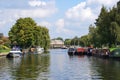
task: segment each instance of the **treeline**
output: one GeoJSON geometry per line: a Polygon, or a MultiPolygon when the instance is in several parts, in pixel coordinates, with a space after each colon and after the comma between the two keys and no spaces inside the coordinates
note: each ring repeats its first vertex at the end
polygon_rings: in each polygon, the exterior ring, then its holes
{"type": "Polygon", "coordinates": [[[49,31],[46,27],[40,26],[37,25],[33,19],[28,17],[29,18],[22,18],[18,19],[14,25],[12,27],[9,32],[9,38],[11,42],[11,44],[16,44],[23,48],[27,48],[33,46],[40,46],[44,48],[46,50],[49,48],[50,44],[50,40],[49,31]]]}
{"type": "Polygon", "coordinates": [[[66,39],[65,42],[66,45],[78,45],[78,44],[82,46],[88,46],[93,45],[95,47],[103,47],[101,46],[115,47],[115,46],[120,44],[120,1],[113,7],[111,8],[113,9],[107,9],[107,8],[103,6],[101,9],[101,11],[97,19],[96,20],[94,27],[93,25],[90,25],[89,28],[89,32],[88,34],[81,37],[80,38],[76,37],[72,39],[66,39]]]}

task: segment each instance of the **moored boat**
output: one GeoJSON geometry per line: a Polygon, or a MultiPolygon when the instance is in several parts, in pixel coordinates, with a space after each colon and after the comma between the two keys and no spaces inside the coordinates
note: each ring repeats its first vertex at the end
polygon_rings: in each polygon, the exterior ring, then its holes
{"type": "Polygon", "coordinates": [[[23,53],[19,50],[15,51],[10,51],[6,57],[9,58],[21,57],[23,53]]]}
{"type": "Polygon", "coordinates": [[[61,49],[68,49],[66,48],[68,47],[65,46],[61,47],[61,49]]]}
{"type": "Polygon", "coordinates": [[[77,47],[75,53],[75,55],[83,55],[85,51],[86,50],[82,47],[77,47]]]}
{"type": "Polygon", "coordinates": [[[104,48],[101,50],[100,57],[104,58],[108,58],[109,56],[110,51],[109,50],[108,48],[104,48]]]}
{"type": "Polygon", "coordinates": [[[42,48],[39,46],[37,46],[36,49],[37,54],[40,54],[44,52],[44,48],[42,48]]]}
{"type": "Polygon", "coordinates": [[[7,58],[11,58],[20,57],[23,55],[22,49],[21,51],[20,48],[15,46],[16,47],[13,47],[11,51],[9,51],[8,55],[6,55],[7,58]]]}
{"type": "Polygon", "coordinates": [[[111,48],[110,51],[109,57],[112,58],[120,58],[120,48],[111,48]]]}
{"type": "Polygon", "coordinates": [[[74,55],[75,51],[75,48],[69,48],[68,51],[68,55],[74,55]]]}
{"type": "Polygon", "coordinates": [[[88,54],[88,56],[92,56],[92,54],[93,48],[89,47],[91,48],[88,48],[87,56],[88,54]]]}

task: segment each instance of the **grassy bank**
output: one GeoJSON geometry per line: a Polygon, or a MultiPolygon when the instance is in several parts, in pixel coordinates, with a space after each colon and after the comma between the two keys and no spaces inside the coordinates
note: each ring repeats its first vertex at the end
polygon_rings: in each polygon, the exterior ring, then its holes
{"type": "Polygon", "coordinates": [[[10,48],[4,45],[0,45],[0,54],[5,54],[9,52],[10,50],[10,48]]]}
{"type": "Polygon", "coordinates": [[[3,56],[5,56],[9,53],[10,49],[8,50],[0,50],[0,57],[3,56]]]}
{"type": "Polygon", "coordinates": [[[10,48],[4,45],[0,45],[0,57],[3,56],[5,56],[9,53],[10,49],[10,48]]]}
{"type": "Polygon", "coordinates": [[[10,49],[8,50],[0,50],[0,53],[5,53],[10,51],[10,49]]]}

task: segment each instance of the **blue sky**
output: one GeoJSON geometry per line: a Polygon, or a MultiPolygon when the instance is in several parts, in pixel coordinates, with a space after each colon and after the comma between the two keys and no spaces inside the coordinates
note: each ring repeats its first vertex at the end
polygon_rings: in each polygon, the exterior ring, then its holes
{"type": "Polygon", "coordinates": [[[114,6],[120,0],[11,0],[0,0],[0,33],[4,33],[5,36],[8,36],[8,33],[11,27],[15,24],[16,20],[20,18],[21,17],[29,17],[33,18],[38,25],[46,26],[49,30],[50,36],[52,38],[61,37],[65,39],[68,38],[72,38],[76,36],[80,37],[86,34],[88,34],[88,29],[90,24],[94,24],[95,20],[98,16],[100,12],[102,5],[107,6],[105,7],[110,8],[114,6]]]}

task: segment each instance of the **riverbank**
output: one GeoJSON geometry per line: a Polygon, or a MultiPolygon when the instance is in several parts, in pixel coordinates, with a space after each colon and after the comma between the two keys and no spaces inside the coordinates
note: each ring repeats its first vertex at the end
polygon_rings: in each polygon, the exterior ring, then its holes
{"type": "Polygon", "coordinates": [[[0,52],[0,57],[5,56],[9,53],[7,52],[2,52],[1,54],[0,52]]]}

